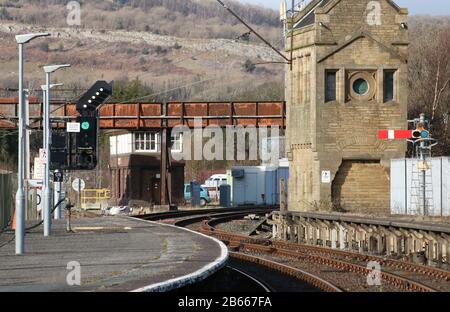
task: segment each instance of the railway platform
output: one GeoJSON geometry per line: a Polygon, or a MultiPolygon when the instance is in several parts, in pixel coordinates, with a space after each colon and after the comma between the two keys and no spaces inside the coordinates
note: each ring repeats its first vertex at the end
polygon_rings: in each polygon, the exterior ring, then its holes
{"type": "Polygon", "coordinates": [[[27,232],[25,241],[26,245],[25,255],[17,257],[14,253],[14,235],[10,233],[0,234],[0,292],[29,291],[33,292],[52,291],[68,292],[75,291],[128,291],[166,291],[178,288],[206,278],[221,268],[226,262],[228,255],[226,247],[216,240],[188,230],[127,217],[98,217],[78,219],[72,222],[73,233],[66,233],[65,221],[54,221],[52,237],[44,238],[41,226],[27,232]],[[77,275],[81,283],[77,286],[77,275]]]}

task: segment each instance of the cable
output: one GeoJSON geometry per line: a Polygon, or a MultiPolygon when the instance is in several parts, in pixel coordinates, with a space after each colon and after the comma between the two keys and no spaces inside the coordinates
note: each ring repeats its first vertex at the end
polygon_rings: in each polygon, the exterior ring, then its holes
{"type": "Polygon", "coordinates": [[[212,78],[208,79],[202,80],[195,82],[191,83],[176,87],[171,89],[165,90],[161,92],[155,93],[148,95],[132,99],[124,101],[121,101],[121,104],[125,104],[129,103],[143,99],[155,96],[160,95],[173,91],[181,89],[187,87],[202,83],[211,81],[219,79],[220,78],[212,78]]]}
{"type": "Polygon", "coordinates": [[[245,26],[261,40],[274,51],[280,56],[284,59],[290,64],[292,60],[288,59],[286,56],[277,49],[258,33],[248,24],[239,16],[224,3],[220,0],[215,0],[240,22],[245,26]]]}
{"type": "Polygon", "coordinates": [[[0,229],[0,234],[3,233],[7,232],[8,231],[8,227],[12,224],[12,217],[11,219],[5,227],[1,230],[0,229]]]}
{"type": "MultiPolygon", "coordinates": [[[[42,220],[36,224],[25,229],[25,231],[29,231],[38,227],[43,224],[44,220],[42,220]]],[[[54,206],[51,212],[52,215],[54,212],[62,202],[66,200],[66,198],[63,198],[54,206]]],[[[1,231],[0,232],[1,233],[14,233],[14,230],[10,229],[5,229],[1,231]]],[[[11,220],[8,226],[13,222],[11,220]]],[[[5,245],[0,246],[1,247],[5,245]]]]}
{"type": "Polygon", "coordinates": [[[12,242],[15,238],[15,237],[14,235],[11,239],[1,245],[0,244],[0,248],[1,248],[7,245],[12,242]]]}
{"type": "MultiPolygon", "coordinates": [[[[29,231],[33,229],[38,227],[43,224],[44,220],[41,220],[41,221],[34,225],[30,227],[25,229],[25,231],[29,231]]],[[[53,214],[53,213],[63,201],[65,201],[66,198],[61,199],[56,205],[55,205],[50,213],[50,215],[53,214]]]]}

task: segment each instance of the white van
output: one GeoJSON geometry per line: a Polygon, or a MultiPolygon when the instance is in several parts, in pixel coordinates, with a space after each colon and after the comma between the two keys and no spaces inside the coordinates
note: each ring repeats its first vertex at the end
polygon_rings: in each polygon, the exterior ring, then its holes
{"type": "Polygon", "coordinates": [[[208,187],[218,187],[224,184],[227,184],[227,175],[225,174],[217,174],[213,175],[205,181],[205,186],[208,187]]]}

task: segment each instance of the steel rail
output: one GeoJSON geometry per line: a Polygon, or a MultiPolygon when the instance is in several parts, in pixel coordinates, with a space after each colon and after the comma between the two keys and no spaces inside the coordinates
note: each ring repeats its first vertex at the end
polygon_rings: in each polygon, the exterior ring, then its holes
{"type": "MultiPolygon", "coordinates": [[[[281,246],[273,246],[271,241],[262,239],[255,239],[241,235],[234,234],[218,230],[211,225],[228,221],[229,217],[223,220],[214,219],[209,221],[204,221],[200,229],[202,233],[213,236],[227,243],[231,246],[237,246],[242,249],[269,254],[275,254],[292,258],[300,258],[308,260],[315,263],[321,263],[335,268],[348,270],[349,272],[353,272],[367,276],[372,271],[364,266],[346,261],[333,259],[337,255],[341,255],[338,250],[337,254],[334,249],[327,249],[327,256],[303,252],[298,250],[298,248],[292,248],[294,244],[286,245],[282,246],[288,249],[280,248],[281,246]]],[[[435,289],[416,281],[408,279],[399,275],[387,272],[381,272],[381,278],[389,284],[404,290],[412,291],[435,292],[435,289]]],[[[316,246],[308,246],[310,251],[314,250],[316,246]]]]}

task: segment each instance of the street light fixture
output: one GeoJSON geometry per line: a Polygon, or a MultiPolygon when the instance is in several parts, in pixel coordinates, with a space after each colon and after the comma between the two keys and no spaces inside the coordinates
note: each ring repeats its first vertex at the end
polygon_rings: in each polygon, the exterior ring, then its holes
{"type": "Polygon", "coordinates": [[[50,103],[51,79],[51,74],[58,70],[62,68],[70,67],[70,64],[63,64],[59,65],[52,65],[44,66],[44,71],[46,74],[46,92],[44,114],[44,147],[46,154],[46,158],[44,174],[43,189],[43,201],[44,223],[44,236],[46,237],[50,236],[51,228],[51,216],[52,206],[50,184],[50,172],[51,154],[50,150],[51,142],[50,103]]]}
{"type": "Polygon", "coordinates": [[[18,150],[18,187],[16,195],[16,219],[15,242],[15,253],[19,255],[23,254],[25,250],[24,246],[25,228],[25,191],[24,187],[25,171],[26,166],[25,149],[26,119],[26,110],[24,98],[24,50],[24,45],[34,39],[40,37],[45,37],[51,35],[48,33],[35,33],[33,34],[28,34],[18,35],[15,37],[16,41],[19,46],[19,127],[18,150]]]}

